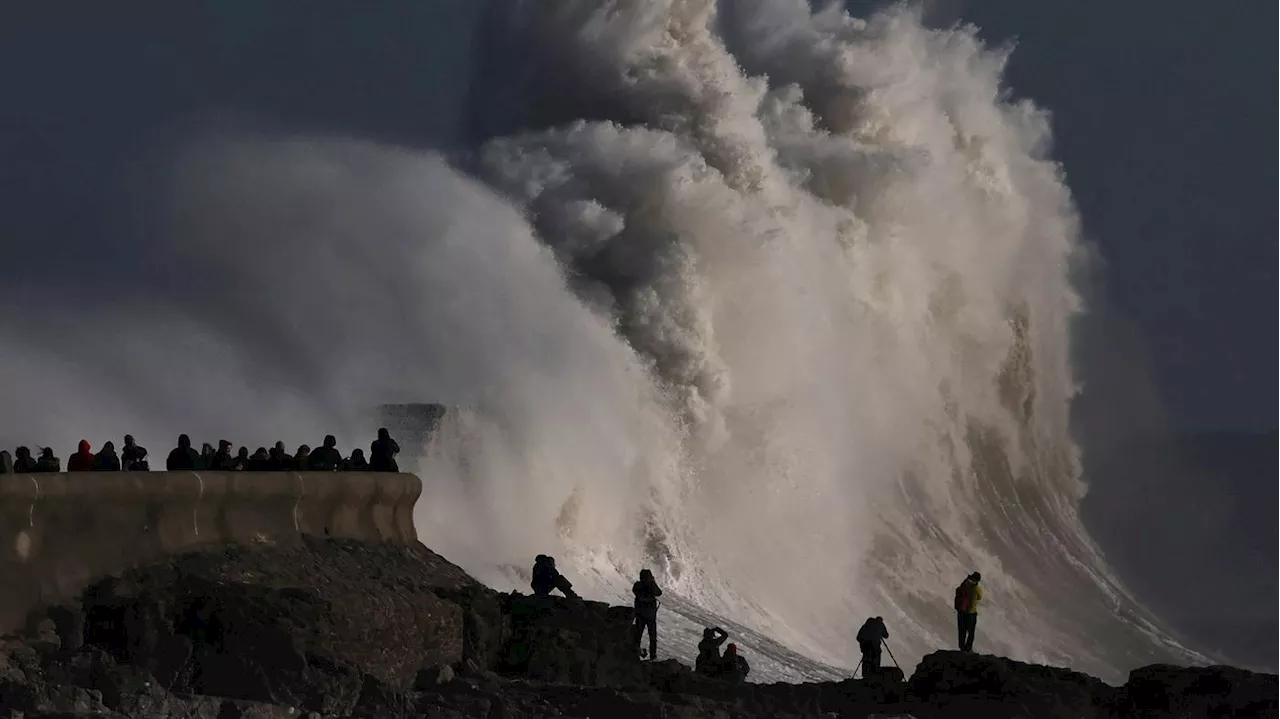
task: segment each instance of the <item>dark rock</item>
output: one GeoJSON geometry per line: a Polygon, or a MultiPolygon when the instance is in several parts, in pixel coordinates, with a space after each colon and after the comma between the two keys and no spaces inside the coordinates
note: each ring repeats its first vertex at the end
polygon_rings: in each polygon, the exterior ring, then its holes
{"type": "Polygon", "coordinates": [[[1105,713],[1101,705],[1109,700],[1114,690],[1099,680],[1084,674],[1065,669],[1026,664],[994,656],[955,651],[939,651],[925,656],[910,679],[910,692],[916,700],[961,712],[975,710],[979,706],[992,705],[997,716],[1069,717],[1076,719],[1098,716],[1105,713]]]}
{"type": "Polygon", "coordinates": [[[1222,717],[1277,717],[1277,677],[1224,666],[1196,667],[1179,667],[1167,665],[1150,665],[1132,671],[1117,700],[1116,709],[1120,715],[1132,717],[1187,716],[1222,717]]]}
{"type": "Polygon", "coordinates": [[[454,680],[455,676],[455,672],[449,665],[441,664],[437,664],[425,668],[420,671],[414,683],[414,689],[433,689],[439,685],[446,684],[454,680]]]}

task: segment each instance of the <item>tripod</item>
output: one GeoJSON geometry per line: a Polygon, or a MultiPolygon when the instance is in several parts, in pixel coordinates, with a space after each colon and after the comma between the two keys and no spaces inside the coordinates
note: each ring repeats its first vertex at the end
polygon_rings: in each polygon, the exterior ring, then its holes
{"type": "MultiPolygon", "coordinates": [[[[901,671],[901,668],[888,645],[886,640],[882,639],[881,641],[882,645],[889,655],[895,666],[901,671]]],[[[853,673],[853,678],[856,678],[863,663],[863,659],[860,659],[853,673]]],[[[864,679],[866,678],[864,674],[864,679]]]]}

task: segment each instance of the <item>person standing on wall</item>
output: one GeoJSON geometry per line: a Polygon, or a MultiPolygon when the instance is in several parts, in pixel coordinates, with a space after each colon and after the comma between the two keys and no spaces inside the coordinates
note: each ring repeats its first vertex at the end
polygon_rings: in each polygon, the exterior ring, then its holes
{"type": "Polygon", "coordinates": [[[954,605],[957,615],[959,646],[960,651],[972,652],[979,605],[983,597],[983,590],[980,584],[981,576],[979,572],[973,572],[956,588],[954,605]]]}

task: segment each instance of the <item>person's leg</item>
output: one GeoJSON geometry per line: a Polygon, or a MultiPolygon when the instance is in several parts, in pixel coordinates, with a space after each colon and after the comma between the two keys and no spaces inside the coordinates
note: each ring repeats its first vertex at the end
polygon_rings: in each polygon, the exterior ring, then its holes
{"type": "Polygon", "coordinates": [[[646,618],[646,625],[649,635],[649,656],[651,661],[656,661],[657,642],[656,629],[656,616],[646,618]]]}
{"type": "Polygon", "coordinates": [[[966,626],[965,613],[957,611],[956,616],[957,620],[958,642],[958,647],[961,651],[965,651],[965,644],[966,626]]]}
{"type": "Polygon", "coordinates": [[[878,673],[880,669],[881,656],[878,648],[873,648],[868,651],[865,658],[868,669],[867,675],[870,675],[878,673]]]}
{"type": "Polygon", "coordinates": [[[969,614],[969,619],[967,635],[967,641],[968,651],[972,652],[976,631],[976,625],[978,618],[978,614],[976,612],[969,614]]]}

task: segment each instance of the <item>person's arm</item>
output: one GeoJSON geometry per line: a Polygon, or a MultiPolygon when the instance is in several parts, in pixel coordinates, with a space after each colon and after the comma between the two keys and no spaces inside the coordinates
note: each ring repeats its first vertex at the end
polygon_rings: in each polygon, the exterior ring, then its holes
{"type": "Polygon", "coordinates": [[[727,632],[717,626],[714,630],[717,635],[715,639],[716,646],[718,647],[722,644],[727,640],[728,636],[727,632]]]}

